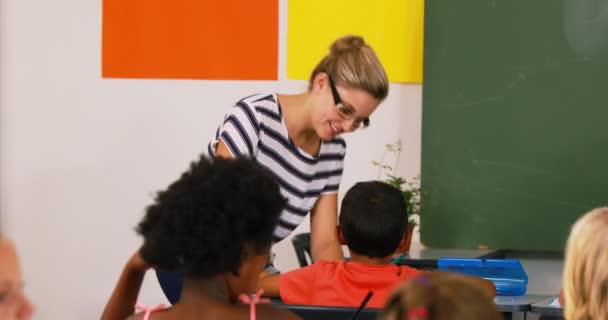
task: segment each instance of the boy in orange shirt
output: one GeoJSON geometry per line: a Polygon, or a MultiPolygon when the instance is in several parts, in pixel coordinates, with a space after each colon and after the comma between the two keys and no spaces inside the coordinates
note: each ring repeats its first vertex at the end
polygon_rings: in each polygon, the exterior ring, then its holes
{"type": "Polygon", "coordinates": [[[358,183],[349,190],[343,200],[337,230],[340,242],[349,248],[351,261],[332,262],[328,261],[319,261],[309,266],[281,274],[264,277],[259,280],[259,287],[263,288],[266,296],[280,297],[285,304],[300,304],[334,306],[358,306],[370,290],[374,293],[366,306],[373,308],[382,307],[390,293],[400,282],[420,274],[422,271],[406,266],[398,266],[390,262],[396,249],[408,242],[411,235],[406,229],[408,218],[406,204],[399,190],[385,183],[374,181],[358,183]]]}
{"type": "MultiPolygon", "coordinates": [[[[424,272],[407,266],[399,266],[391,263],[395,251],[409,242],[411,235],[407,230],[407,207],[400,190],[390,185],[378,181],[358,182],[347,192],[343,200],[337,230],[340,242],[349,248],[351,261],[332,262],[328,261],[318,261],[311,265],[282,274],[267,276],[259,279],[258,286],[264,290],[267,297],[280,297],[283,303],[325,306],[343,306],[354,307],[359,306],[369,291],[373,291],[373,295],[367,304],[369,308],[382,308],[391,292],[402,282],[424,272]]],[[[463,276],[481,284],[490,296],[495,296],[495,287],[491,281],[475,277],[463,276]]]]}

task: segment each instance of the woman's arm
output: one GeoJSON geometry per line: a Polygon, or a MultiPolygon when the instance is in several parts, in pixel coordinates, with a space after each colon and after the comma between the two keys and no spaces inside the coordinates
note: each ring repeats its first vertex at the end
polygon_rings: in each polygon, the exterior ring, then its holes
{"type": "Polygon", "coordinates": [[[228,148],[222,139],[219,139],[219,140],[216,147],[216,155],[217,157],[230,158],[234,158],[234,156],[228,148]]]}
{"type": "Polygon", "coordinates": [[[310,234],[311,232],[311,252],[313,261],[325,260],[326,261],[339,261],[343,259],[342,249],[339,243],[337,235],[338,206],[337,193],[332,194],[322,194],[318,199],[315,205],[311,211],[310,234]]]}
{"type": "Polygon", "coordinates": [[[146,263],[141,256],[139,250],[133,254],[125,266],[113,292],[110,299],[106,305],[101,317],[102,320],[123,320],[134,314],[134,307],[146,272],[151,266],[146,263]]]}

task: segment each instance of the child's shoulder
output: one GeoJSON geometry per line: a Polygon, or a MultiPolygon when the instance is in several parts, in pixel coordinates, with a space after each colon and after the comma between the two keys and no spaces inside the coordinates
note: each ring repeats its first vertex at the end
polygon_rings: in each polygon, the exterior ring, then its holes
{"type": "Polygon", "coordinates": [[[311,269],[324,270],[334,270],[345,266],[351,262],[345,260],[337,261],[333,261],[319,260],[309,266],[311,269]]]}
{"type": "MultiPolygon", "coordinates": [[[[128,317],[126,320],[143,320],[145,317],[145,313],[143,312],[139,312],[141,313],[136,313],[128,317]]],[[[154,319],[153,316],[152,318],[154,319]]]]}
{"type": "Polygon", "coordinates": [[[404,278],[409,278],[417,276],[425,273],[425,271],[408,266],[404,265],[399,266],[399,267],[401,271],[401,277],[404,278]]]}
{"type": "MultiPolygon", "coordinates": [[[[201,317],[200,313],[197,318],[201,318],[215,320],[247,320],[251,318],[251,309],[249,305],[243,304],[224,304],[212,306],[205,308],[205,314],[201,317]]],[[[255,308],[256,310],[256,316],[258,319],[281,320],[299,320],[300,318],[296,315],[288,310],[279,308],[278,306],[262,303],[264,304],[256,304],[255,308]]]]}
{"type": "Polygon", "coordinates": [[[331,261],[323,260],[319,260],[315,262],[314,261],[313,265],[318,266],[334,266],[340,264],[346,263],[350,262],[345,260],[337,261],[331,261]]]}

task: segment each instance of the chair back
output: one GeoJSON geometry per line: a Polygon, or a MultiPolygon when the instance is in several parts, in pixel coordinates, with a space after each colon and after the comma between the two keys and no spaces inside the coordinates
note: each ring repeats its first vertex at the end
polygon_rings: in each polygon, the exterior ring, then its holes
{"type": "Polygon", "coordinates": [[[292,237],[291,239],[300,267],[304,267],[312,264],[312,260],[310,240],[310,233],[301,233],[303,234],[298,234],[292,237]]]}

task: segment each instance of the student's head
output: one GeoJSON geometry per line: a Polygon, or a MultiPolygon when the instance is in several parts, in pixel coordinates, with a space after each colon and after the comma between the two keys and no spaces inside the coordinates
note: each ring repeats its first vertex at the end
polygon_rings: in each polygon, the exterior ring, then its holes
{"type": "Polygon", "coordinates": [[[460,275],[441,272],[429,272],[409,280],[394,291],[387,301],[378,318],[380,320],[455,320],[459,319],[476,320],[498,320],[502,318],[488,293],[476,283],[460,275]]]}
{"type": "Polygon", "coordinates": [[[165,190],[158,193],[154,203],[147,208],[145,216],[137,228],[138,233],[144,237],[144,243],[140,253],[147,262],[163,270],[184,272],[187,278],[205,279],[220,275],[224,276],[228,279],[231,298],[241,293],[251,293],[255,288],[259,275],[268,260],[274,229],[285,203],[278,186],[272,174],[252,161],[244,158],[234,159],[217,158],[212,160],[203,156],[165,190]]]}
{"type": "Polygon", "coordinates": [[[580,319],[604,319],[608,314],[608,207],[594,209],[582,216],[572,227],[567,243],[566,249],[565,268],[563,277],[565,306],[565,318],[569,320],[580,319]]]}
{"type": "Polygon", "coordinates": [[[33,308],[30,302],[23,292],[23,280],[18,256],[14,244],[0,234],[0,320],[17,320],[30,319],[33,312],[33,308]]]}
{"type": "Polygon", "coordinates": [[[382,65],[372,48],[365,43],[364,39],[358,36],[346,36],[336,40],[331,46],[330,51],[317,65],[311,74],[309,81],[309,90],[316,99],[313,123],[315,131],[324,140],[330,140],[337,135],[343,132],[350,132],[369,124],[369,117],[388,94],[389,86],[388,78],[382,65]]]}
{"type": "Polygon", "coordinates": [[[407,212],[407,206],[400,190],[388,184],[377,181],[358,182],[348,190],[342,201],[339,223],[341,237],[352,252],[372,258],[383,258],[393,254],[406,235],[408,217],[407,212]]]}

